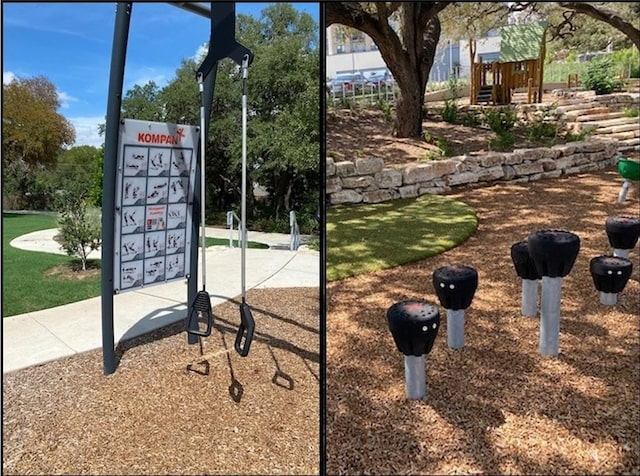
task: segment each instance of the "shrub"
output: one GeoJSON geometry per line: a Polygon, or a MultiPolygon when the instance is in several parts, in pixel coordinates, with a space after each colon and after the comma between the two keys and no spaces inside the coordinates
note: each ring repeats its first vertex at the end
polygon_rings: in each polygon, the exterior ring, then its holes
{"type": "Polygon", "coordinates": [[[623,72],[626,77],[635,78],[640,78],[640,54],[637,48],[633,47],[630,47],[623,50],[617,51],[612,54],[612,60],[614,67],[619,72],[623,72]]]}
{"type": "Polygon", "coordinates": [[[508,106],[500,108],[492,108],[485,110],[484,117],[486,123],[491,130],[497,134],[500,134],[512,130],[517,121],[517,112],[514,106],[508,106]]]}
{"type": "Polygon", "coordinates": [[[614,77],[613,72],[612,59],[608,56],[601,56],[593,59],[589,65],[581,80],[581,84],[587,89],[593,90],[598,95],[608,94],[612,92],[618,87],[620,86],[618,81],[614,77]]]}
{"type": "Polygon", "coordinates": [[[504,131],[500,133],[497,133],[496,137],[488,139],[488,146],[490,150],[507,151],[512,149],[515,142],[515,138],[513,134],[509,131],[504,131]]]}
{"type": "Polygon", "coordinates": [[[446,122],[451,123],[455,123],[457,119],[458,115],[458,110],[457,101],[450,99],[446,99],[444,107],[441,112],[442,119],[446,122]]]}

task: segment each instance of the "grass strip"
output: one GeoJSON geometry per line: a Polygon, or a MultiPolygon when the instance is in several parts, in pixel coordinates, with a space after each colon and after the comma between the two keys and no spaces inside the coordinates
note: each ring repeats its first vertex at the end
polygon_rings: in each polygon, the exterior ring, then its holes
{"type": "Polygon", "coordinates": [[[477,217],[473,208],[466,204],[443,196],[427,194],[413,199],[401,199],[370,205],[346,206],[333,206],[327,210],[327,280],[332,281],[422,260],[441,253],[462,243],[474,232],[477,226],[477,217]]]}

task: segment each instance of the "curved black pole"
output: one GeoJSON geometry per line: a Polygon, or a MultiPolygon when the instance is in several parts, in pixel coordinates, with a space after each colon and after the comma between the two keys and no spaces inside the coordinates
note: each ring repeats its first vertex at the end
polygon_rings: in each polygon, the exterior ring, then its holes
{"type": "Polygon", "coordinates": [[[116,361],[115,354],[113,301],[114,285],[113,281],[114,273],[114,255],[115,191],[116,185],[115,181],[117,164],[121,104],[125,64],[132,3],[118,2],[116,10],[116,15],[108,95],[105,137],[105,152],[103,168],[102,227],[101,262],[102,339],[104,375],[115,373],[116,361]]]}

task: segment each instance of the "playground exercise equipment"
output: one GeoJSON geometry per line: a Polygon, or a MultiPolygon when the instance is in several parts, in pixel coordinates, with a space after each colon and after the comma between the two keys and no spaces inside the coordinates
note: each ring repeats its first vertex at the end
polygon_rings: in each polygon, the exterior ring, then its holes
{"type": "Polygon", "coordinates": [[[629,189],[633,182],[640,182],[640,161],[623,158],[619,158],[617,164],[618,171],[624,180],[623,184],[618,196],[618,200],[620,203],[624,203],[629,189]]]}
{"type": "Polygon", "coordinates": [[[578,236],[570,232],[562,230],[541,230],[530,234],[527,241],[529,253],[536,267],[538,274],[542,276],[542,288],[540,326],[539,352],[544,355],[558,356],[559,351],[559,338],[561,291],[562,278],[569,274],[576,260],[580,247],[580,240],[578,236]]]}
{"type": "Polygon", "coordinates": [[[631,217],[616,217],[608,217],[605,222],[605,229],[610,244],[613,248],[613,256],[625,258],[628,258],[630,251],[634,248],[638,241],[640,234],[640,219],[631,217]]]}
{"type": "MultiPolygon", "coordinates": [[[[105,157],[103,164],[102,235],[102,274],[101,287],[103,368],[106,375],[115,372],[116,362],[114,331],[114,306],[113,293],[114,287],[115,225],[116,181],[119,147],[119,129],[127,46],[133,2],[117,2],[109,81],[105,136],[105,157]]],[[[203,85],[201,95],[204,106],[204,126],[199,133],[206,138],[209,123],[218,63],[222,58],[230,58],[239,65],[250,65],[254,54],[235,40],[235,2],[211,2],[210,5],[190,2],[168,2],[172,5],[209,19],[211,30],[208,53],[197,72],[197,78],[201,78],[203,85]]],[[[198,264],[198,240],[193,239],[190,244],[189,261],[185,263],[188,293],[187,302],[196,304],[198,264]]],[[[192,208],[191,235],[197,236],[200,224],[198,214],[204,207],[204,198],[197,186],[189,203],[192,208]]],[[[245,312],[239,329],[245,341],[241,354],[248,352],[252,336],[249,319],[250,313],[245,312]]],[[[200,180],[204,170],[201,164],[195,168],[195,184],[200,180]]],[[[188,333],[188,344],[196,344],[199,340],[197,335],[188,333]]],[[[198,303],[198,307],[204,307],[204,303],[198,303]]]]}
{"type": "Polygon", "coordinates": [[[476,270],[469,266],[456,264],[444,266],[434,270],[432,278],[434,287],[440,303],[447,311],[447,345],[453,349],[461,349],[464,345],[464,333],[465,311],[471,304],[478,285],[478,275],[476,270]]]}
{"type": "Polygon", "coordinates": [[[521,314],[526,317],[534,317],[537,315],[538,295],[538,282],[541,278],[529,253],[527,241],[521,241],[512,245],[511,250],[511,256],[517,275],[522,279],[521,302],[521,314]]]}
{"type": "Polygon", "coordinates": [[[617,302],[617,296],[625,287],[632,273],[632,262],[627,258],[612,256],[598,256],[590,260],[590,271],[596,288],[600,293],[600,302],[604,305],[615,305],[617,302]]]}
{"type": "Polygon", "coordinates": [[[406,398],[416,400],[425,398],[426,394],[425,355],[431,351],[440,326],[440,315],[437,307],[423,300],[406,300],[394,304],[388,309],[386,314],[389,328],[391,332],[398,351],[404,354],[405,381],[406,398]]]}
{"type": "Polygon", "coordinates": [[[241,227],[243,236],[241,246],[241,290],[242,294],[240,308],[240,318],[241,322],[235,340],[234,347],[241,356],[247,356],[249,352],[254,332],[255,325],[251,310],[249,306],[246,302],[246,253],[247,243],[246,220],[246,211],[247,155],[246,149],[247,145],[247,90],[248,68],[250,59],[249,54],[245,54],[242,59],[242,157],[242,176],[241,199],[241,227]]]}

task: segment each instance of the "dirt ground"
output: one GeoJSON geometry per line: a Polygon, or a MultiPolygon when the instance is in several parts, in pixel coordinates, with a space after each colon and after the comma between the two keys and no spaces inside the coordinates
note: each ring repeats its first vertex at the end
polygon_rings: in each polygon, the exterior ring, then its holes
{"type": "Polygon", "coordinates": [[[256,321],[256,331],[249,355],[241,358],[233,348],[239,317],[238,303],[230,301],[214,308],[215,328],[210,337],[202,339],[203,347],[187,344],[182,322],[126,342],[116,351],[120,358],[116,372],[108,377],[102,374],[102,351],[94,351],[3,375],[3,474],[319,474],[319,393],[320,389],[319,302],[318,288],[249,290],[247,297],[256,321]]]}
{"type": "MultiPolygon", "coordinates": [[[[423,138],[396,138],[392,136],[393,123],[385,120],[384,112],[374,108],[332,109],[327,113],[327,136],[326,145],[327,155],[336,161],[367,157],[378,157],[383,158],[387,167],[398,167],[426,160],[424,155],[440,153],[440,150],[436,144],[437,140],[443,141],[448,149],[448,156],[454,156],[489,150],[488,139],[495,138],[496,134],[486,127],[472,127],[459,124],[453,124],[443,121],[439,114],[444,104],[443,102],[427,103],[427,117],[423,122],[423,131],[432,138],[431,143],[426,142],[423,138]]],[[[532,142],[527,139],[526,128],[516,127],[513,131],[515,141],[513,148],[527,148],[545,146],[548,142],[547,138],[532,142]]],[[[545,94],[544,101],[549,104],[558,99],[549,94],[545,94]]],[[[459,107],[468,106],[468,98],[460,98],[459,107]]]]}
{"type": "Polygon", "coordinates": [[[640,206],[637,195],[623,205],[616,202],[622,181],[614,166],[604,171],[524,184],[501,185],[460,191],[450,196],[476,207],[479,220],[478,229],[466,243],[441,255],[408,265],[327,284],[327,428],[327,474],[640,474],[640,265],[637,246],[631,253],[634,271],[616,306],[601,305],[589,271],[589,259],[612,252],[603,226],[607,217],[616,215],[639,216],[640,206]],[[427,397],[423,402],[405,399],[403,356],[396,349],[386,323],[386,310],[397,301],[418,297],[439,304],[431,283],[433,271],[442,264],[464,263],[477,269],[480,282],[471,306],[466,312],[465,347],[457,351],[447,348],[446,312],[441,308],[441,327],[432,351],[426,358],[427,397]],[[509,255],[511,246],[539,229],[564,229],[577,234],[581,241],[580,253],[570,275],[563,279],[559,358],[543,356],[538,353],[539,318],[525,318],[520,315],[520,284],[509,255]]]}

